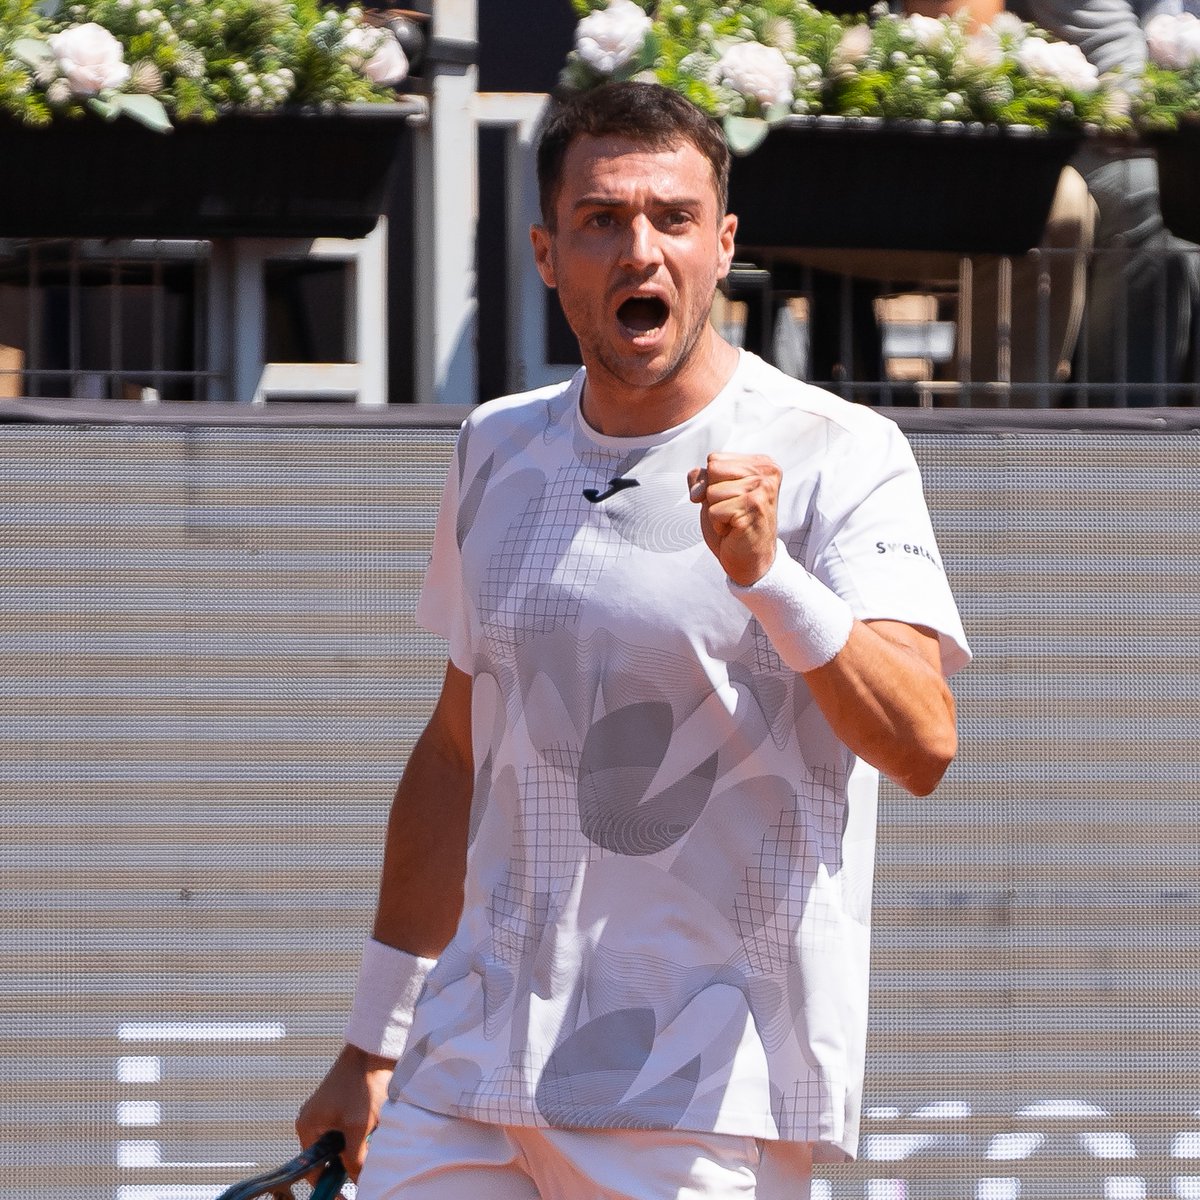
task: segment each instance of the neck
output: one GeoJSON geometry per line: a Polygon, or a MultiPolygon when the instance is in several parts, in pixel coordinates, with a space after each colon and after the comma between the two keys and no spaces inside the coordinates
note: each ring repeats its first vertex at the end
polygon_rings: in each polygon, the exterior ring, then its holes
{"type": "Polygon", "coordinates": [[[592,428],[606,436],[633,437],[655,434],[679,425],[705,408],[728,383],[738,363],[738,351],[709,326],[692,353],[670,376],[651,384],[640,385],[620,379],[598,364],[587,362],[587,376],[581,403],[583,417],[592,428]]]}

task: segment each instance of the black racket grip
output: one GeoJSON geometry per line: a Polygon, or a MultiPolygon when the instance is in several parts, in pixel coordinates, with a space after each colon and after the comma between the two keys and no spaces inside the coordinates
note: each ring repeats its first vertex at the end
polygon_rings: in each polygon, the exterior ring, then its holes
{"type": "Polygon", "coordinates": [[[290,1194],[288,1186],[323,1167],[340,1175],[334,1192],[345,1178],[345,1172],[338,1157],[345,1145],[344,1137],[340,1131],[329,1131],[295,1157],[289,1160],[274,1171],[254,1177],[233,1185],[220,1194],[217,1200],[253,1200],[258,1197],[290,1194]]]}

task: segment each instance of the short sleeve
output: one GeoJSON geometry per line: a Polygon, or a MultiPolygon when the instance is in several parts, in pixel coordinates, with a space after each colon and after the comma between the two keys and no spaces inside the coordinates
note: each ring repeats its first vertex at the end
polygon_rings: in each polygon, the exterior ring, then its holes
{"type": "Polygon", "coordinates": [[[426,630],[447,640],[450,661],[461,671],[471,674],[473,658],[457,528],[458,519],[463,436],[460,432],[459,449],[451,463],[443,488],[428,567],[415,611],[416,620],[426,630]]]}
{"type": "Polygon", "coordinates": [[[931,628],[939,634],[943,670],[947,677],[970,662],[971,652],[941,559],[923,491],[919,469],[907,440],[893,423],[882,419],[846,436],[821,473],[811,547],[813,573],[847,601],[859,620],[893,620],[931,628]]]}

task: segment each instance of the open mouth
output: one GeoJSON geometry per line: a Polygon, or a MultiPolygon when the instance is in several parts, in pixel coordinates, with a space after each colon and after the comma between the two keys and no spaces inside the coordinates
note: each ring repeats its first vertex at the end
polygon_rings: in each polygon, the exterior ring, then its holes
{"type": "Polygon", "coordinates": [[[668,317],[668,307],[664,301],[656,297],[632,297],[621,304],[617,311],[618,319],[625,328],[634,334],[645,334],[660,328],[668,317]]]}

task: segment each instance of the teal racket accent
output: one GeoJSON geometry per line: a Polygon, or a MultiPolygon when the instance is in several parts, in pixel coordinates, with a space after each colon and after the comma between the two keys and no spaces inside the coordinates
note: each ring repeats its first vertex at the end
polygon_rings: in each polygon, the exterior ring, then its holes
{"type": "Polygon", "coordinates": [[[291,1185],[317,1170],[321,1173],[309,1200],[334,1200],[346,1180],[347,1174],[339,1156],[345,1144],[343,1135],[335,1130],[326,1133],[310,1146],[275,1170],[233,1185],[220,1194],[217,1200],[253,1200],[259,1196],[287,1200],[292,1197],[291,1185]]]}

